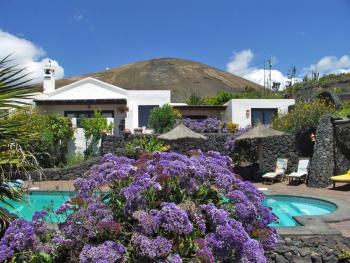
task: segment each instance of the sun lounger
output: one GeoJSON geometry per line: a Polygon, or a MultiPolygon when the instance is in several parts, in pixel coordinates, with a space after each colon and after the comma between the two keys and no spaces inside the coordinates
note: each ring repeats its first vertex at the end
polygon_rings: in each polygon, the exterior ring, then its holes
{"type": "Polygon", "coordinates": [[[331,177],[331,179],[333,182],[333,187],[335,187],[336,183],[336,182],[349,183],[350,183],[350,170],[348,170],[346,174],[340,175],[335,176],[331,177]]]}
{"type": "Polygon", "coordinates": [[[24,181],[22,180],[18,179],[15,181],[10,181],[3,183],[6,187],[7,186],[14,188],[19,188],[23,187],[24,181]]]}
{"type": "Polygon", "coordinates": [[[270,172],[263,175],[262,178],[265,179],[264,183],[269,183],[273,184],[275,180],[279,180],[279,179],[283,180],[285,175],[286,169],[287,169],[288,159],[282,159],[278,158],[276,164],[276,168],[274,172],[270,172]]]}
{"type": "Polygon", "coordinates": [[[291,183],[294,181],[300,182],[305,181],[308,174],[309,159],[300,159],[298,163],[298,167],[296,172],[292,172],[291,174],[287,175],[288,180],[289,178],[289,183],[291,183]]]}

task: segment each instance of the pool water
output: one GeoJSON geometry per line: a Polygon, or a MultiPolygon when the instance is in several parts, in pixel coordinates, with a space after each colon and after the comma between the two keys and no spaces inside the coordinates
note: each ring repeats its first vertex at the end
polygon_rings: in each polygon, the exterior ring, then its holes
{"type": "Polygon", "coordinates": [[[47,210],[49,213],[45,220],[53,223],[62,222],[65,218],[65,216],[60,216],[55,214],[56,209],[60,207],[61,205],[75,194],[74,192],[43,192],[31,192],[25,195],[25,202],[20,202],[8,201],[15,209],[9,207],[3,204],[0,205],[5,208],[10,212],[16,215],[29,221],[31,221],[34,214],[37,211],[47,210]]]}
{"type": "Polygon", "coordinates": [[[277,195],[273,195],[266,197],[263,203],[264,205],[272,208],[273,213],[279,217],[279,222],[271,224],[271,226],[296,226],[300,225],[297,221],[293,219],[293,216],[311,216],[322,215],[330,213],[337,209],[336,205],[330,202],[319,199],[295,196],[277,195]]]}

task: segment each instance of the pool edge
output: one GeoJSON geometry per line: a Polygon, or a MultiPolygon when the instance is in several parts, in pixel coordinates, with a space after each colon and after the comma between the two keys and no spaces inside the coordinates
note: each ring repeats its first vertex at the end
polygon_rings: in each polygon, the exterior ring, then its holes
{"type": "Polygon", "coordinates": [[[298,197],[310,198],[327,201],[333,203],[337,208],[335,211],[325,215],[313,216],[297,216],[293,217],[301,226],[281,227],[274,227],[281,236],[287,236],[294,235],[292,236],[311,235],[309,236],[318,235],[341,235],[341,232],[330,227],[327,223],[332,223],[350,220],[350,205],[346,202],[335,198],[319,196],[298,194],[298,195],[278,193],[276,192],[270,192],[264,191],[265,196],[280,195],[298,197]]]}

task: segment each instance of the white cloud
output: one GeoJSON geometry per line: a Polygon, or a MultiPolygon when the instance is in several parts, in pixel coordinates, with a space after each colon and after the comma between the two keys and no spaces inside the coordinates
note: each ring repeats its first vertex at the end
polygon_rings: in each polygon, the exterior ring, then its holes
{"type": "Polygon", "coordinates": [[[77,21],[81,21],[84,17],[83,14],[79,13],[77,13],[73,15],[73,19],[77,21]]]}
{"type": "Polygon", "coordinates": [[[235,52],[233,56],[232,55],[231,60],[227,65],[227,71],[231,73],[236,73],[238,76],[238,74],[243,75],[248,71],[250,70],[249,65],[253,59],[254,55],[251,49],[247,49],[240,52],[235,52]]]}
{"type": "MultiPolygon", "coordinates": [[[[251,49],[247,49],[240,52],[236,52],[231,58],[231,60],[227,65],[227,71],[235,75],[237,75],[254,82],[259,84],[263,86],[264,84],[264,68],[259,68],[255,66],[250,66],[254,58],[254,54],[251,49]]],[[[272,82],[280,82],[282,88],[285,86],[288,80],[287,76],[283,75],[283,73],[278,70],[274,69],[271,72],[271,76],[272,82]]],[[[268,72],[266,69],[265,74],[266,79],[268,79],[269,70],[268,72]]],[[[276,64],[277,58],[273,57],[272,62],[276,64]]]]}
{"type": "MultiPolygon", "coordinates": [[[[42,48],[27,40],[23,38],[20,38],[4,31],[0,30],[0,59],[1,59],[11,54],[11,58],[15,60],[12,62],[22,68],[26,68],[26,71],[30,73],[29,78],[33,79],[32,83],[35,83],[43,81],[44,73],[43,69],[45,64],[47,63],[49,59],[46,55],[46,52],[42,48]]],[[[62,66],[55,60],[51,59],[51,63],[55,66],[55,75],[56,79],[63,78],[64,74],[64,70],[62,66]]]]}
{"type": "Polygon", "coordinates": [[[310,65],[310,66],[303,69],[303,73],[308,75],[311,71],[316,70],[316,66],[317,66],[317,70],[320,74],[320,77],[321,75],[335,73],[333,74],[345,73],[350,72],[350,59],[349,55],[344,55],[339,58],[339,59],[335,56],[326,56],[322,58],[315,64],[310,65]]]}

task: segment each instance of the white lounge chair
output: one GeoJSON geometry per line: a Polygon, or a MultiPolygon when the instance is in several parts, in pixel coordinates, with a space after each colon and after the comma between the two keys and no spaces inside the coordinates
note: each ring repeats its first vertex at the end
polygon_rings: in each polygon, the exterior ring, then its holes
{"type": "Polygon", "coordinates": [[[283,180],[286,172],[288,163],[288,159],[284,159],[278,158],[276,164],[276,168],[274,172],[270,172],[263,175],[262,178],[266,180],[264,182],[266,185],[269,181],[272,185],[273,184],[275,180],[279,180],[279,179],[283,180]]]}
{"type": "Polygon", "coordinates": [[[287,175],[288,179],[289,179],[289,183],[291,183],[294,181],[301,182],[305,181],[308,174],[309,160],[310,159],[300,159],[298,163],[298,167],[296,172],[292,172],[291,174],[287,175]]]}

